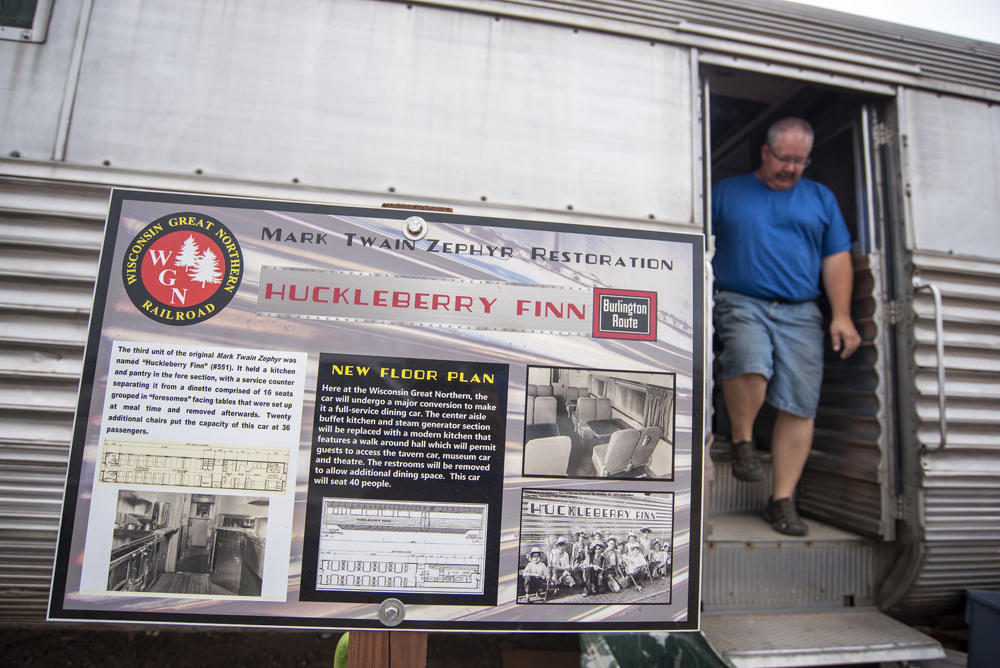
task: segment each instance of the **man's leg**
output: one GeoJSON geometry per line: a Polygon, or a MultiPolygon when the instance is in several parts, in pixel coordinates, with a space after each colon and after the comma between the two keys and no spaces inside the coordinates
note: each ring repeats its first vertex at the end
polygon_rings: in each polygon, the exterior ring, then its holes
{"type": "Polygon", "coordinates": [[[773,494],[761,514],[778,532],[791,535],[807,535],[808,529],[798,516],[792,496],[799,480],[811,448],[814,424],[814,419],[803,418],[779,409],[772,437],[772,451],[774,478],[773,494]]]}
{"type": "Polygon", "coordinates": [[[749,482],[761,481],[765,479],[765,473],[758,457],[753,439],[753,425],[758,413],[763,405],[768,385],[765,376],[755,373],[747,373],[723,380],[724,396],[732,427],[732,473],[736,479],[749,482]]]}
{"type": "Polygon", "coordinates": [[[768,302],[742,295],[723,291],[717,294],[715,300],[715,318],[716,330],[723,345],[720,360],[724,372],[723,393],[732,428],[732,472],[735,478],[742,481],[761,481],[766,478],[753,442],[753,424],[767,396],[769,381],[773,372],[773,334],[768,311],[768,302]]]}
{"type": "Polygon", "coordinates": [[[767,381],[763,375],[752,373],[737,376],[723,381],[724,397],[732,428],[732,442],[752,441],[754,422],[765,400],[767,388],[767,381]]]}
{"type": "Polygon", "coordinates": [[[771,449],[773,461],[773,499],[791,498],[800,478],[812,444],[814,425],[814,420],[804,418],[779,410],[773,431],[771,449]]]}
{"type": "Polygon", "coordinates": [[[774,465],[774,481],[773,496],[763,510],[762,515],[777,531],[791,535],[807,535],[808,529],[798,516],[793,497],[811,448],[816,410],[820,398],[823,372],[823,342],[822,317],[817,306],[811,302],[783,305],[775,311],[775,319],[779,326],[775,330],[774,374],[769,383],[767,402],[778,409],[772,440],[772,453],[774,465]]]}

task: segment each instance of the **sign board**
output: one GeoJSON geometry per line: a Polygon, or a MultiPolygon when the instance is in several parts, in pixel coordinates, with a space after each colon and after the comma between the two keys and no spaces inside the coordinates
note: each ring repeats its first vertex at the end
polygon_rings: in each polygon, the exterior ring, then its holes
{"type": "Polygon", "coordinates": [[[389,598],[403,602],[402,630],[690,630],[698,629],[704,348],[703,237],[385,209],[378,210],[145,192],[113,191],[85,359],[49,613],[49,619],[383,629],[377,610],[389,598]]]}

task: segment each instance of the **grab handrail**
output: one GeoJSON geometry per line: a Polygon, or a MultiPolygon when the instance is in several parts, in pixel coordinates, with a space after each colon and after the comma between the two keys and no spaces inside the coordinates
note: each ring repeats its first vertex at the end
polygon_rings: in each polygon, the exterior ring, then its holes
{"type": "Polygon", "coordinates": [[[942,309],[942,299],[940,289],[934,284],[921,281],[919,277],[913,277],[913,286],[916,291],[925,290],[931,292],[934,302],[934,310],[937,368],[940,442],[938,449],[942,449],[946,446],[947,436],[945,377],[943,320],[942,309]]]}

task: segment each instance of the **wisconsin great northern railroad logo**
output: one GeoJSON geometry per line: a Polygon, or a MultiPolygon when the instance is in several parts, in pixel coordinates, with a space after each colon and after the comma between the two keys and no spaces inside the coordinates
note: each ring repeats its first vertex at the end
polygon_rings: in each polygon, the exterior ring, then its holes
{"type": "Polygon", "coordinates": [[[231,300],[239,288],[243,271],[242,251],[234,234],[218,220],[198,213],[184,212],[164,216],[149,224],[133,239],[126,252],[122,267],[123,283],[132,302],[147,317],[163,324],[180,326],[199,323],[219,313],[231,300]]]}

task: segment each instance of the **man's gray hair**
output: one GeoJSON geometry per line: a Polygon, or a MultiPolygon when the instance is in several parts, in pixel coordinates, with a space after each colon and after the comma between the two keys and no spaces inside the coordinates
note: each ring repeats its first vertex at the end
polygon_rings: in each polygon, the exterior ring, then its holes
{"type": "Polygon", "coordinates": [[[809,136],[811,143],[814,138],[814,132],[811,125],[803,119],[795,117],[787,117],[777,121],[771,125],[767,132],[766,143],[771,149],[775,149],[782,135],[787,131],[792,129],[796,129],[800,130],[809,136]]]}

